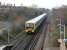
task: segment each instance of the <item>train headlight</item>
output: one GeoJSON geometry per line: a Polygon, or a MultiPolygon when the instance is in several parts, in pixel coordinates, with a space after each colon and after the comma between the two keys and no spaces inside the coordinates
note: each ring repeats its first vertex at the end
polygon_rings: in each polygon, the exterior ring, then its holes
{"type": "Polygon", "coordinates": [[[34,32],[34,30],[31,31],[34,32]]]}
{"type": "Polygon", "coordinates": [[[28,32],[28,30],[25,31],[28,32]]]}

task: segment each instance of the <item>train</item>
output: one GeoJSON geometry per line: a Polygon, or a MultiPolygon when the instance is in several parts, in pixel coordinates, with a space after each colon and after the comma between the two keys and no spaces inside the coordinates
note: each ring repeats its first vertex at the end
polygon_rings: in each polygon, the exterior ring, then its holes
{"type": "Polygon", "coordinates": [[[25,32],[28,33],[35,33],[35,32],[40,25],[46,17],[47,13],[44,13],[32,19],[25,22],[25,32]]]}

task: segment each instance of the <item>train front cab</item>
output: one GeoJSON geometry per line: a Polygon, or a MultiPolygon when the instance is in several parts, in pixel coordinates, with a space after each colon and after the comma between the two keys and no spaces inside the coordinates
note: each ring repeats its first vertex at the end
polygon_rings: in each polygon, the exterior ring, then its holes
{"type": "Polygon", "coordinates": [[[32,23],[26,23],[25,26],[25,32],[28,33],[34,33],[35,31],[34,27],[35,29],[35,25],[32,23]]]}

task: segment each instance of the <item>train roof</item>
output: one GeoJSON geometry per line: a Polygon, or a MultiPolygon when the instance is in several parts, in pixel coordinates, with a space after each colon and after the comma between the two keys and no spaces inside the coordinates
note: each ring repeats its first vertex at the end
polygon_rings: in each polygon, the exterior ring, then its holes
{"type": "Polygon", "coordinates": [[[41,19],[42,17],[46,15],[46,13],[45,13],[43,14],[42,14],[26,22],[27,23],[35,23],[41,19]]]}

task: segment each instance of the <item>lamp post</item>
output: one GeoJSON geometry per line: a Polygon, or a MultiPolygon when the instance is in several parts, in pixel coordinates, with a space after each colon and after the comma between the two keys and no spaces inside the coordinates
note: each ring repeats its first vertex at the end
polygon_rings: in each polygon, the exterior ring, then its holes
{"type": "MultiPolygon", "coordinates": [[[[64,25],[64,41],[65,39],[65,23],[64,25]]],[[[64,50],[65,50],[65,40],[64,42],[64,50]]]]}
{"type": "Polygon", "coordinates": [[[61,38],[61,18],[60,20],[60,40],[61,38]]]}
{"type": "Polygon", "coordinates": [[[9,27],[8,29],[8,45],[9,43],[9,27]]]}

